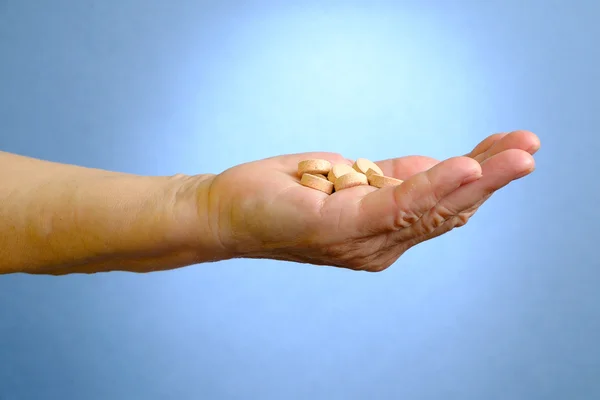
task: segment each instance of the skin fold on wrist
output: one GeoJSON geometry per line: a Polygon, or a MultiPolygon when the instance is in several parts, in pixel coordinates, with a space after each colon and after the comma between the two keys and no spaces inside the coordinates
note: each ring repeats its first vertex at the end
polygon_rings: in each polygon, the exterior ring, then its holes
{"type": "Polygon", "coordinates": [[[200,263],[218,261],[234,258],[240,256],[224,245],[221,240],[223,234],[219,216],[219,206],[226,193],[217,192],[213,184],[217,175],[213,174],[192,175],[194,176],[175,175],[172,179],[178,181],[178,186],[174,195],[176,200],[173,215],[175,228],[172,232],[174,242],[179,243],[182,248],[190,249],[194,254],[194,263],[200,263]]]}

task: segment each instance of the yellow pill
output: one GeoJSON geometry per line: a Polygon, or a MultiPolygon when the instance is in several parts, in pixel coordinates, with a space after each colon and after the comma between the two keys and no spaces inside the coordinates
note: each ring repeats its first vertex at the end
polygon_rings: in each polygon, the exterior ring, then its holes
{"type": "Polygon", "coordinates": [[[352,172],[343,175],[336,179],[334,186],[335,190],[338,191],[357,186],[364,185],[368,185],[368,180],[365,174],[356,172],[352,172]]]}
{"type": "Polygon", "coordinates": [[[399,185],[403,183],[403,181],[398,179],[381,175],[373,173],[368,176],[368,180],[370,185],[375,187],[380,188],[391,186],[395,186],[399,185]]]}
{"type": "Polygon", "coordinates": [[[379,166],[378,166],[373,162],[367,159],[363,158],[358,158],[353,165],[353,168],[358,172],[366,175],[369,169],[371,169],[380,175],[384,175],[383,172],[379,166]]]}
{"type": "Polygon", "coordinates": [[[329,161],[322,159],[311,159],[307,160],[303,160],[298,163],[298,173],[297,171],[299,177],[306,173],[311,174],[321,174],[326,175],[330,172],[332,165],[329,161]]]}
{"type": "Polygon", "coordinates": [[[340,177],[348,173],[352,173],[356,171],[350,166],[346,164],[335,164],[332,168],[327,177],[332,183],[335,183],[335,180],[340,177]]]}
{"type": "Polygon", "coordinates": [[[332,194],[334,188],[334,184],[332,183],[324,177],[320,177],[309,173],[303,173],[300,183],[305,186],[314,189],[318,190],[327,194],[332,194]]]}

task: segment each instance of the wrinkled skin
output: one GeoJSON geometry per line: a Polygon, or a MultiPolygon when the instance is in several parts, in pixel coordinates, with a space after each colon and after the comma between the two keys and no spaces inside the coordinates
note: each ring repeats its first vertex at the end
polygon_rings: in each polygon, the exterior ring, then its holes
{"type": "Polygon", "coordinates": [[[266,258],[376,272],[386,269],[411,247],[465,225],[478,209],[495,191],[533,171],[534,163],[533,154],[540,148],[540,140],[532,133],[525,130],[492,135],[480,143],[469,154],[440,161],[424,156],[410,156],[376,162],[386,175],[405,180],[400,186],[380,189],[366,186],[351,188],[329,195],[299,184],[297,165],[300,160],[323,157],[333,163],[353,163],[339,154],[318,152],[278,156],[236,166],[216,176],[211,185],[209,204],[209,215],[217,215],[218,236],[221,244],[236,257],[266,258]]]}

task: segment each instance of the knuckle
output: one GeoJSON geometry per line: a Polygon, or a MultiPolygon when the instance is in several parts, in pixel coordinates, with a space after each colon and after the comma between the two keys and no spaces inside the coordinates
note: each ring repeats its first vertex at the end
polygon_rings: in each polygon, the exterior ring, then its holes
{"type": "Polygon", "coordinates": [[[438,216],[445,221],[457,214],[457,212],[453,211],[451,208],[444,204],[440,203],[439,202],[434,209],[434,214],[438,216]]]}
{"type": "Polygon", "coordinates": [[[456,213],[454,212],[444,204],[438,203],[431,211],[428,216],[428,218],[424,218],[424,233],[431,233],[439,228],[456,215],[456,213]]]}
{"type": "Polygon", "coordinates": [[[457,215],[456,213],[443,204],[438,203],[434,208],[420,219],[419,223],[414,225],[414,233],[417,235],[427,235],[431,234],[446,224],[457,215]]]}
{"type": "Polygon", "coordinates": [[[422,228],[420,234],[424,234],[431,233],[442,225],[443,225],[446,220],[442,215],[436,212],[432,212],[428,217],[423,219],[422,228]]]}
{"type": "Polygon", "coordinates": [[[394,226],[396,229],[400,229],[409,227],[417,222],[420,218],[420,216],[411,211],[399,210],[394,221],[394,226]]]}
{"type": "Polygon", "coordinates": [[[461,213],[454,218],[455,220],[455,224],[454,222],[455,227],[462,227],[466,225],[469,220],[470,216],[467,214],[463,214],[461,213]]]}
{"type": "Polygon", "coordinates": [[[424,173],[411,182],[407,181],[407,185],[401,185],[401,190],[396,192],[396,198],[397,212],[394,221],[394,228],[397,230],[410,227],[416,224],[437,205],[440,200],[441,193],[437,193],[434,185],[428,173],[424,173]],[[411,192],[415,191],[418,186],[422,195],[417,195],[412,204],[406,204],[406,200],[411,197],[411,192]]]}
{"type": "Polygon", "coordinates": [[[406,184],[401,185],[399,190],[394,191],[394,195],[395,207],[397,211],[394,217],[392,229],[397,230],[409,227],[420,219],[421,215],[414,211],[411,206],[406,204],[406,198],[410,197],[411,188],[416,186],[407,181],[406,184]]]}

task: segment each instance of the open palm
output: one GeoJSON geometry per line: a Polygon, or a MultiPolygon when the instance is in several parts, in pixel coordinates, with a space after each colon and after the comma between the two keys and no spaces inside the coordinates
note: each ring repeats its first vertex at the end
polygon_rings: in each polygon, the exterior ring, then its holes
{"type": "Polygon", "coordinates": [[[231,168],[218,175],[212,183],[210,205],[218,215],[219,237],[222,244],[236,256],[251,258],[267,258],[370,271],[380,271],[390,266],[406,251],[417,244],[438,236],[464,224],[493,193],[507,184],[528,174],[534,169],[533,155],[540,147],[538,138],[530,132],[517,131],[509,134],[495,134],[484,140],[465,156],[451,158],[441,162],[425,156],[409,156],[376,162],[386,175],[405,181],[399,186],[378,189],[370,186],[353,187],[329,195],[299,184],[297,165],[301,160],[318,158],[351,165],[352,161],[336,153],[316,152],[278,156],[248,163],[231,168]]]}

